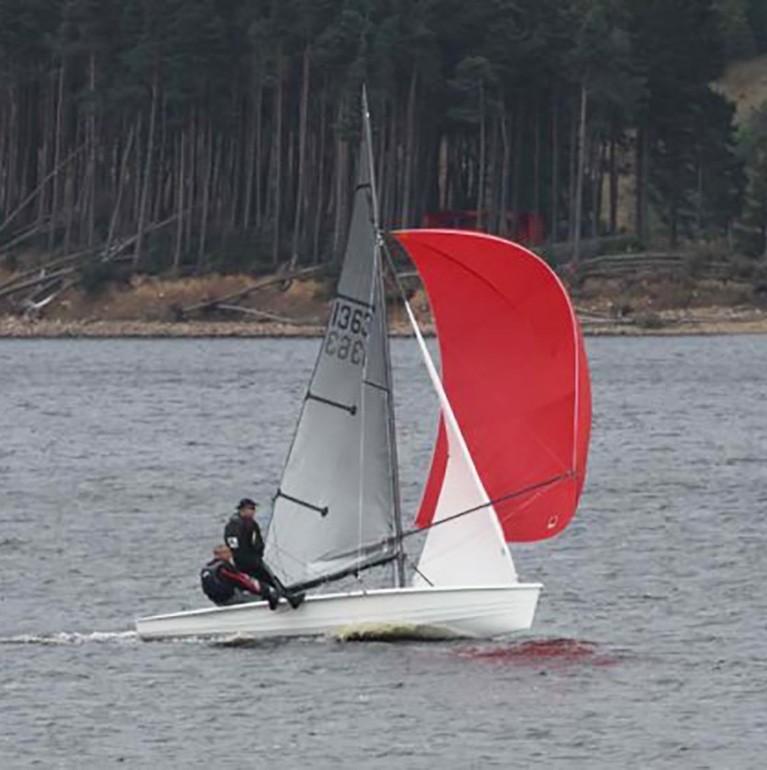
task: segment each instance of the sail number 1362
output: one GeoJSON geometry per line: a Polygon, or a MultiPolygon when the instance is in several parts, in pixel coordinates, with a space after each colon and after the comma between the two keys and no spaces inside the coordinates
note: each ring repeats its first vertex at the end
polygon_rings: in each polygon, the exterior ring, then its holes
{"type": "Polygon", "coordinates": [[[325,354],[356,365],[363,365],[365,356],[365,343],[369,333],[372,314],[370,310],[337,298],[331,316],[328,333],[325,340],[324,349],[325,354]]]}

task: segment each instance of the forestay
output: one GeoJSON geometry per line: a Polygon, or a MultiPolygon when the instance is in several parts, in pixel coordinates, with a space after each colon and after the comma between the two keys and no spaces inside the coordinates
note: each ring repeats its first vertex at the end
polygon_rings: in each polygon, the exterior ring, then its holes
{"type": "Polygon", "coordinates": [[[327,328],[277,494],[265,554],[268,564],[286,584],[304,583],[395,557],[395,458],[392,427],[387,324],[380,265],[368,122],[364,123],[350,231],[342,269],[327,328]]]}

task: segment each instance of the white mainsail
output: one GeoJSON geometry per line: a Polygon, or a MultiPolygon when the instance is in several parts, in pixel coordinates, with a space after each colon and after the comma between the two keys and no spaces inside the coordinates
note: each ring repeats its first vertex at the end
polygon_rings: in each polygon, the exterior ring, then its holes
{"type": "Polygon", "coordinates": [[[304,583],[394,557],[396,546],[395,453],[393,444],[386,309],[381,276],[375,202],[369,147],[369,123],[364,119],[358,174],[350,230],[340,279],[318,360],[312,377],[277,496],[267,540],[266,561],[285,584],[304,583]]]}

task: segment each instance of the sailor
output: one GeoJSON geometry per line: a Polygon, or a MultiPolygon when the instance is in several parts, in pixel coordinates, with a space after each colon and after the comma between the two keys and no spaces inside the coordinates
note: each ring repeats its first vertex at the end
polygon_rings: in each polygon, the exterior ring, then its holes
{"type": "Polygon", "coordinates": [[[222,544],[216,546],[213,551],[213,559],[202,568],[200,576],[203,591],[216,605],[225,606],[263,599],[268,601],[270,609],[275,610],[279,601],[276,591],[271,587],[258,581],[246,574],[237,570],[234,565],[231,551],[226,545],[222,544]]]}
{"type": "Polygon", "coordinates": [[[264,562],[264,540],[259,526],[255,519],[257,503],[249,498],[244,498],[239,501],[236,511],[225,525],[224,536],[225,543],[231,550],[236,568],[262,583],[271,586],[280,596],[284,596],[294,609],[303,602],[304,593],[290,593],[264,562]]]}

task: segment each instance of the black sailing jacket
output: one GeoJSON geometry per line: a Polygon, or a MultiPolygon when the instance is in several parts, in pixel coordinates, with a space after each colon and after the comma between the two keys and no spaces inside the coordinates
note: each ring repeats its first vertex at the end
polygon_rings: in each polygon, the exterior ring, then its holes
{"type": "Polygon", "coordinates": [[[260,576],[264,551],[264,541],[259,527],[255,519],[242,518],[239,513],[235,513],[226,524],[224,532],[224,539],[232,552],[237,569],[252,575],[260,576]]]}
{"type": "Polygon", "coordinates": [[[236,588],[253,594],[261,594],[260,585],[250,577],[238,571],[227,561],[216,558],[204,565],[200,573],[201,585],[205,594],[216,604],[222,604],[233,598],[236,588]]]}

